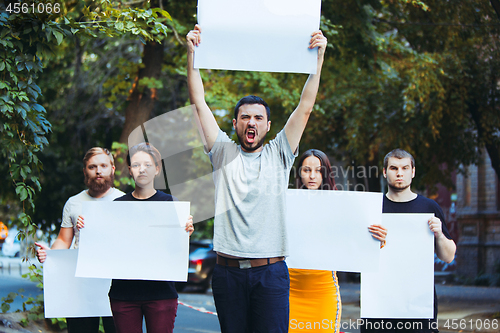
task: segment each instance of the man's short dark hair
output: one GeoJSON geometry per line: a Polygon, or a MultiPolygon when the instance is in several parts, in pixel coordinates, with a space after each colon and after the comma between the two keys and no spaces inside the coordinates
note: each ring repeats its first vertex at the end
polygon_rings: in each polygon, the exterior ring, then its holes
{"type": "Polygon", "coordinates": [[[271,120],[270,119],[270,109],[267,103],[261,98],[257,96],[253,95],[249,95],[240,99],[236,105],[234,109],[234,119],[238,120],[237,119],[239,111],[239,109],[242,105],[249,104],[259,104],[264,106],[266,110],[267,116],[267,121],[271,120]]]}
{"type": "Polygon", "coordinates": [[[415,162],[414,158],[411,154],[404,150],[399,148],[393,150],[386,155],[384,159],[384,169],[387,169],[388,165],[388,159],[392,157],[400,159],[406,158],[410,158],[411,162],[412,169],[415,168],[415,162]]]}

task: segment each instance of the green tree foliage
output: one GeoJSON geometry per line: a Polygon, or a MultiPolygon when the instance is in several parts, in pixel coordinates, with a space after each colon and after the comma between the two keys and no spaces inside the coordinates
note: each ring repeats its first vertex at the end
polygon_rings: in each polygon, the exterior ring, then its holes
{"type": "MultiPolygon", "coordinates": [[[[21,208],[17,209],[12,204],[12,211],[18,211],[17,219],[25,228],[26,233],[21,233],[19,237],[24,238],[28,234],[34,234],[36,226],[31,219],[35,206],[35,192],[41,190],[41,169],[42,171],[41,153],[48,144],[48,136],[51,129],[50,116],[43,105],[42,86],[45,91],[45,85],[40,85],[39,77],[45,64],[63,58],[59,52],[68,39],[75,34],[75,38],[96,39],[100,36],[113,37],[128,36],[132,38],[136,37],[141,41],[151,40],[159,42],[169,29],[162,22],[171,18],[167,11],[159,8],[131,8],[109,0],[98,1],[71,1],[60,4],[53,1],[52,11],[33,11],[40,3],[47,7],[48,2],[34,1],[34,6],[15,7],[10,4],[2,5],[0,17],[0,32],[2,48],[0,55],[0,67],[2,79],[0,83],[0,118],[0,151],[4,160],[1,166],[7,176],[2,180],[6,186],[1,187],[2,202],[13,203],[14,192],[21,204],[21,208]]],[[[64,79],[50,84],[58,89],[64,89],[64,79]]],[[[55,74],[64,77],[64,72],[55,74]]]]}
{"type": "MultiPolygon", "coordinates": [[[[320,148],[346,166],[370,168],[376,166],[381,172],[368,178],[366,174],[354,175],[370,191],[379,191],[383,155],[397,147],[405,148],[416,156],[418,170],[415,184],[421,187],[443,183],[451,187],[451,172],[478,160],[482,146],[487,148],[495,168],[500,172],[499,135],[500,121],[498,105],[498,19],[489,1],[389,1],[361,0],[352,1],[324,0],[322,4],[322,30],[329,40],[317,103],[301,142],[301,151],[310,148],[320,148]]],[[[251,93],[263,96],[271,104],[273,125],[272,131],[279,130],[299,99],[300,90],[305,80],[305,75],[238,72],[205,71],[203,74],[209,103],[214,109],[228,109],[243,95],[251,93]]],[[[228,130],[233,112],[226,112],[222,120],[228,130]]]]}
{"type": "MultiPolygon", "coordinates": [[[[489,0],[471,1],[355,0],[351,1],[323,0],[321,28],[329,41],[317,103],[302,139],[300,149],[320,148],[345,166],[367,167],[376,166],[381,170],[383,156],[394,147],[406,148],[417,157],[417,185],[422,187],[440,182],[450,185],[450,171],[477,160],[479,148],[486,147],[494,164],[494,149],[498,149],[498,53],[498,18],[489,0]]],[[[81,157],[92,146],[110,146],[122,136],[135,90],[139,100],[146,97],[153,101],[145,110],[148,119],[189,104],[185,79],[186,55],[184,37],[196,22],[196,1],[165,0],[155,2],[141,1],[130,5],[122,1],[66,1],[59,17],[43,17],[48,22],[54,22],[54,29],[63,35],[49,33],[52,53],[40,56],[45,70],[36,81],[43,95],[36,102],[47,110],[46,118],[52,125],[52,133],[44,135],[52,144],[36,155],[42,162],[46,171],[39,175],[44,194],[37,197],[35,221],[46,229],[58,224],[64,202],[83,188],[81,157]],[[140,74],[149,64],[142,45],[158,43],[162,45],[161,61],[155,76],[140,74]]],[[[270,139],[281,129],[298,102],[306,74],[202,70],[207,102],[214,111],[223,130],[232,133],[232,109],[241,96],[252,94],[263,96],[272,108],[270,139]]],[[[380,190],[379,177],[355,176],[371,191],[380,190]]]]}
{"type": "Polygon", "coordinates": [[[11,15],[3,11],[0,15],[0,43],[2,47],[0,58],[1,81],[0,86],[1,91],[0,102],[0,151],[7,174],[3,180],[6,186],[2,186],[2,198],[13,196],[13,191],[23,206],[18,218],[29,233],[35,230],[28,213],[34,209],[34,192],[41,189],[38,176],[41,166],[38,155],[48,143],[46,136],[50,130],[51,126],[45,115],[47,110],[36,102],[42,91],[35,81],[42,70],[42,65],[39,55],[50,50],[55,43],[60,43],[64,32],[54,21],[41,22],[36,15],[11,15]]]}
{"type": "MultiPolygon", "coordinates": [[[[143,60],[144,44],[130,33],[116,37],[100,34],[96,37],[78,33],[65,39],[47,62],[46,73],[41,84],[44,88],[42,103],[48,109],[48,116],[54,127],[49,139],[51,144],[40,157],[47,169],[54,170],[57,176],[46,174],[42,175],[43,195],[37,198],[37,204],[40,208],[35,215],[36,222],[45,230],[52,230],[53,225],[59,227],[62,208],[66,200],[83,189],[82,159],[85,151],[94,146],[112,147],[114,142],[119,141],[126,119],[125,113],[130,103],[131,92],[137,87],[140,97],[151,96],[150,89],[156,89],[154,104],[148,119],[183,106],[186,102],[185,79],[179,72],[179,63],[184,63],[181,59],[185,52],[184,46],[180,44],[178,34],[184,34],[188,31],[174,19],[163,20],[159,15],[157,20],[169,26],[169,31],[176,29],[167,35],[159,35],[157,40],[146,41],[147,44],[160,42],[164,50],[163,60],[155,70],[159,74],[159,79],[150,78],[138,79],[139,72],[147,65],[143,60]]],[[[196,10],[196,2],[192,3],[193,9],[179,2],[176,6],[163,6],[166,11],[182,14],[193,21],[192,12],[196,10]]],[[[148,1],[136,4],[136,10],[156,11],[148,1]]],[[[76,19],[82,15],[83,6],[74,6],[68,14],[76,19]]],[[[115,181],[115,185],[125,190],[131,189],[125,184],[115,181]]],[[[127,176],[128,172],[117,175],[117,179],[127,176]]],[[[116,163],[122,163],[123,158],[121,154],[116,163]]],[[[117,152],[126,150],[116,148],[117,152]]]]}
{"type": "Polygon", "coordinates": [[[327,1],[332,3],[330,21],[343,26],[338,35],[346,34],[329,54],[327,71],[336,74],[323,76],[322,97],[317,101],[323,111],[317,113],[309,129],[315,133],[314,138],[324,129],[316,124],[330,123],[331,131],[325,137],[331,140],[329,144],[358,165],[380,165],[384,154],[396,147],[407,149],[417,157],[417,182],[421,185],[434,185],[440,182],[450,185],[450,172],[477,160],[479,148],[490,145],[498,152],[499,111],[498,106],[498,46],[497,39],[500,27],[489,1],[425,1],[428,10],[396,2],[357,1],[358,6],[342,7],[338,1],[327,1]],[[364,17],[365,24],[356,24],[357,28],[347,29],[353,17],[364,17]],[[363,40],[351,47],[344,42],[353,40],[363,40]],[[341,8],[352,12],[348,16],[341,8]]]}

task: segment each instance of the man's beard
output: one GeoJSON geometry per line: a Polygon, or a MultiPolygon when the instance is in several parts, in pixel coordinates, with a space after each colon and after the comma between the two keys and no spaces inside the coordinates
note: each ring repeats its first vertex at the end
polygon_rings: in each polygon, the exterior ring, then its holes
{"type": "Polygon", "coordinates": [[[243,135],[242,137],[238,132],[237,135],[240,144],[244,149],[245,151],[250,152],[254,151],[260,148],[263,144],[265,140],[267,133],[263,136],[263,138],[259,141],[257,145],[253,147],[249,146],[246,145],[244,140],[245,136],[243,135]]]}
{"type": "Polygon", "coordinates": [[[408,188],[410,187],[411,183],[408,184],[404,186],[395,186],[393,185],[388,183],[388,186],[395,192],[402,192],[408,188]]]}
{"type": "Polygon", "coordinates": [[[88,176],[85,172],[84,174],[85,178],[84,180],[85,184],[89,189],[92,192],[100,194],[104,193],[110,189],[113,185],[114,181],[114,174],[112,174],[108,176],[102,176],[101,175],[102,179],[90,178],[88,176]]]}

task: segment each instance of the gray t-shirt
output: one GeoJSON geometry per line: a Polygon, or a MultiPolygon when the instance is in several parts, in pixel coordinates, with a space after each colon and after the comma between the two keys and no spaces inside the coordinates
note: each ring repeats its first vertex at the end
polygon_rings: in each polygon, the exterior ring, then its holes
{"type": "Polygon", "coordinates": [[[288,250],[285,221],[286,199],[290,170],[296,156],[291,150],[284,129],[277,134],[276,138],[264,146],[262,151],[258,153],[249,153],[242,151],[240,146],[230,139],[224,131],[219,131],[216,141],[209,154],[214,169],[215,197],[214,250],[229,255],[247,258],[262,258],[282,256],[288,255],[288,250]]]}
{"type": "Polygon", "coordinates": [[[64,228],[73,228],[74,232],[74,237],[73,244],[72,248],[78,248],[79,244],[79,236],[80,232],[77,225],[78,216],[82,214],[82,202],[87,201],[111,201],[126,194],[118,189],[112,188],[110,192],[103,197],[99,198],[95,198],[89,195],[86,189],[78,194],[73,196],[68,199],[64,206],[61,227],[64,228]]]}

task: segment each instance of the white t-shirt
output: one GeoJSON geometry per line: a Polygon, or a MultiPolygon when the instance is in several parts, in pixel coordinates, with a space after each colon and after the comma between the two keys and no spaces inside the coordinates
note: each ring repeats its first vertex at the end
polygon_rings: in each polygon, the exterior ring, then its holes
{"type": "Polygon", "coordinates": [[[118,189],[112,188],[108,194],[103,197],[99,198],[94,198],[88,194],[87,190],[85,190],[76,195],[73,196],[68,199],[64,206],[63,211],[61,227],[64,228],[73,228],[74,232],[74,239],[72,244],[74,249],[78,248],[80,231],[77,227],[78,216],[82,214],[82,202],[87,201],[111,201],[126,194],[118,189]]]}
{"type": "Polygon", "coordinates": [[[246,153],[221,130],[209,154],[214,170],[213,175],[215,186],[215,199],[214,250],[229,255],[247,258],[262,258],[282,256],[288,255],[285,219],[286,205],[286,192],[288,185],[290,170],[296,155],[291,150],[284,129],[277,134],[275,139],[263,146],[263,151],[256,153],[246,153]]]}

